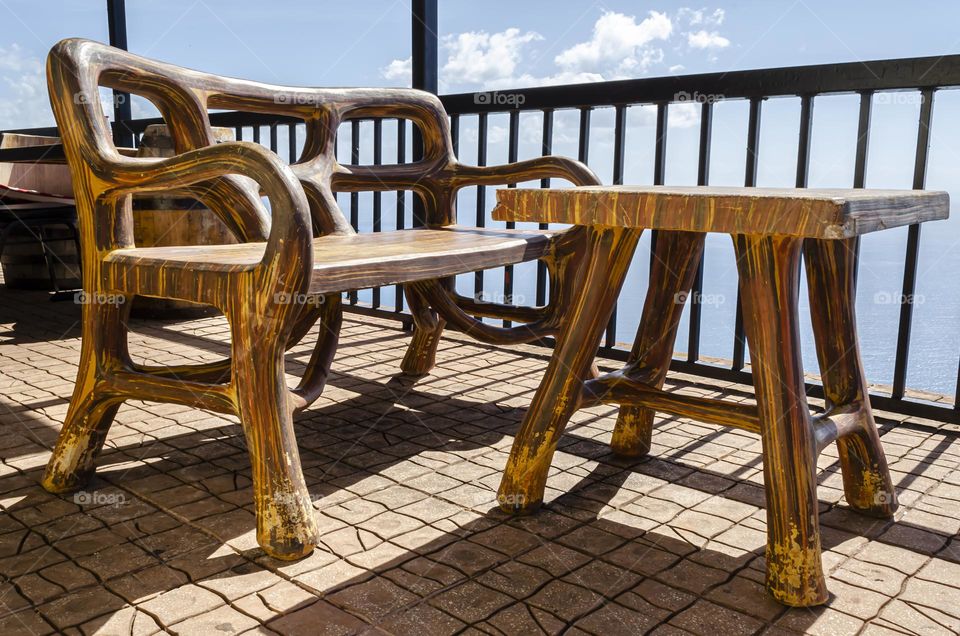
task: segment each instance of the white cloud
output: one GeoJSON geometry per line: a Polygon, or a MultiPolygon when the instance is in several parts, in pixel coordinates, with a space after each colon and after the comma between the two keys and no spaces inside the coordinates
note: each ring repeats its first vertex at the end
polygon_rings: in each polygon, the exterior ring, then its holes
{"type": "Polygon", "coordinates": [[[700,30],[696,32],[691,32],[687,34],[688,38],[688,45],[693,48],[698,49],[702,49],[725,48],[730,45],[730,40],[725,37],[721,36],[718,32],[714,31],[709,32],[705,30],[700,30]]]}
{"type": "MultiPolygon", "coordinates": [[[[512,28],[499,32],[471,31],[445,37],[442,44],[446,60],[441,59],[441,92],[455,92],[465,90],[491,91],[522,87],[596,82],[642,76],[665,62],[665,46],[672,39],[685,38],[688,48],[713,50],[730,46],[730,41],[715,30],[707,30],[722,23],[725,16],[722,8],[717,10],[681,8],[673,18],[663,12],[651,11],[643,19],[617,12],[606,11],[595,21],[590,39],[575,44],[563,50],[553,58],[555,68],[542,74],[535,74],[523,69],[524,62],[530,63],[530,45],[544,39],[539,33],[512,28]],[[699,24],[699,30],[695,32],[678,31],[680,27],[688,27],[699,24]]],[[[381,69],[381,75],[388,80],[409,82],[411,61],[407,58],[394,60],[381,69]]],[[[668,66],[669,73],[678,73],[686,69],[682,63],[668,66]]],[[[675,45],[672,50],[679,53],[681,49],[675,45]]]]}
{"type": "Polygon", "coordinates": [[[19,45],[15,43],[8,48],[0,47],[0,71],[27,72],[34,72],[39,69],[43,70],[43,64],[41,60],[27,55],[19,45]]]}
{"type": "Polygon", "coordinates": [[[710,14],[706,8],[698,9],[693,9],[685,7],[678,10],[677,15],[678,21],[683,22],[691,26],[704,25],[713,25],[718,26],[722,24],[725,18],[725,11],[721,8],[716,9],[710,14]]]}
{"type": "Polygon", "coordinates": [[[668,118],[668,125],[672,128],[689,128],[698,125],[700,120],[699,110],[696,104],[689,103],[677,103],[669,105],[668,118]]]}
{"type": "Polygon", "coordinates": [[[47,91],[43,61],[30,55],[17,44],[6,47],[0,47],[0,119],[3,123],[3,128],[15,128],[53,125],[53,120],[47,91]]]}
{"type": "Polygon", "coordinates": [[[403,85],[410,86],[412,79],[412,57],[401,60],[397,59],[392,60],[387,66],[381,69],[381,74],[385,79],[392,80],[402,80],[403,85]]]}
{"type": "Polygon", "coordinates": [[[483,31],[462,33],[444,38],[444,46],[449,52],[448,58],[442,69],[448,81],[459,83],[475,83],[486,87],[490,87],[505,79],[513,77],[519,60],[522,48],[530,42],[544,39],[538,33],[530,31],[522,34],[518,28],[510,28],[505,31],[491,34],[483,31]]]}
{"type": "Polygon", "coordinates": [[[673,24],[667,14],[651,11],[647,17],[637,24],[636,17],[614,12],[606,12],[595,23],[591,40],[577,44],[565,50],[555,57],[555,63],[566,73],[583,72],[618,75],[633,74],[644,71],[652,64],[662,60],[663,50],[648,46],[652,41],[668,39],[673,31],[673,24]]]}

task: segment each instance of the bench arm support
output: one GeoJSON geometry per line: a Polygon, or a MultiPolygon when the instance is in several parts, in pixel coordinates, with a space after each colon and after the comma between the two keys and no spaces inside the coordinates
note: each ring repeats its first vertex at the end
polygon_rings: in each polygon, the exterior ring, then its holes
{"type": "Polygon", "coordinates": [[[312,270],[312,232],[309,207],[301,185],[291,169],[274,153],[257,144],[246,142],[229,142],[185,152],[174,157],[159,159],[131,158],[125,157],[110,162],[102,169],[108,172],[103,177],[116,185],[106,191],[105,196],[183,191],[187,187],[196,193],[196,186],[205,182],[215,183],[217,179],[230,175],[239,175],[254,180],[270,201],[272,212],[269,218],[259,202],[260,210],[215,209],[222,216],[231,216],[238,225],[250,224],[251,214],[263,215],[268,223],[267,246],[259,269],[271,269],[275,267],[297,268],[301,273],[312,270]]]}

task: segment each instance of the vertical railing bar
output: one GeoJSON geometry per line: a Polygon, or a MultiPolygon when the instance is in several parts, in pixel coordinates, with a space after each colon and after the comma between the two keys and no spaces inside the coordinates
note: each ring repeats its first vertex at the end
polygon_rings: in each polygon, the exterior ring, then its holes
{"type": "MultiPolygon", "coordinates": [[[[398,117],[397,122],[397,150],[396,163],[401,164],[405,163],[406,157],[406,120],[398,117]]],[[[396,195],[397,199],[396,204],[396,230],[404,229],[405,221],[406,197],[406,191],[402,190],[397,190],[396,195]]],[[[404,307],[404,302],[403,289],[400,284],[395,287],[395,312],[402,312],[404,307]]]]}
{"type": "MultiPolygon", "coordinates": [[[[488,114],[484,112],[478,114],[478,133],[477,166],[486,166],[487,158],[488,114]]],[[[486,187],[478,184],[476,194],[476,215],[475,219],[477,227],[485,227],[486,217],[486,187]]],[[[474,298],[478,301],[482,300],[484,288],[484,273],[482,270],[474,273],[474,298]]]]}
{"type": "MultiPolygon", "coordinates": [[[[865,188],[865,183],[873,99],[874,91],[861,91],[860,96],[857,135],[853,185],[854,188],[865,188]]],[[[859,278],[860,244],[861,244],[859,236],[854,239],[854,291],[857,287],[859,278]]]]}
{"type": "MultiPolygon", "coordinates": [[[[411,88],[423,90],[436,95],[438,91],[439,72],[438,59],[439,44],[438,13],[439,0],[414,0],[409,3],[412,27],[411,36],[411,88]]],[[[412,192],[413,227],[423,227],[426,223],[426,215],[425,202],[418,193],[412,192]]],[[[412,123],[412,162],[420,162],[424,157],[424,145],[423,132],[419,126],[412,123]]]]}
{"type": "Polygon", "coordinates": [[[459,151],[460,121],[460,116],[455,114],[450,116],[450,121],[452,144],[453,154],[458,157],[459,151]]]}
{"type": "MultiPolygon", "coordinates": [[[[542,156],[549,156],[552,152],[553,124],[553,109],[543,110],[542,141],[542,156]]],[[[536,306],[544,306],[546,303],[546,283],[548,274],[546,265],[541,259],[537,264],[536,295],[536,306]]],[[[543,178],[540,183],[540,188],[549,188],[551,183],[550,178],[543,178]]],[[[541,222],[537,227],[541,230],[547,230],[549,225],[541,222]]]]}
{"type": "MultiPolygon", "coordinates": [[[[119,147],[131,145],[134,141],[136,136],[130,132],[130,123],[132,119],[132,108],[131,97],[129,93],[113,89],[113,118],[115,127],[113,137],[114,144],[119,147]]],[[[124,50],[128,50],[127,23],[125,5],[125,0],[108,0],[107,5],[108,31],[109,45],[124,50]]]]}
{"type": "MultiPolygon", "coordinates": [[[[697,272],[691,289],[687,360],[696,363],[699,359],[699,352],[701,329],[702,307],[701,303],[703,286],[705,255],[701,255],[697,267],[697,272]]],[[[701,104],[701,113],[699,143],[697,185],[702,186],[708,185],[712,134],[713,105],[709,100],[701,104]]]]}
{"type": "Polygon", "coordinates": [[[864,188],[866,172],[873,96],[873,91],[865,91],[860,93],[858,124],[853,184],[853,188],[864,188]]]}
{"type": "MultiPolygon", "coordinates": [[[[518,159],[519,133],[519,110],[512,110],[509,114],[508,137],[508,163],[515,163],[518,159]]],[[[514,284],[514,267],[512,264],[504,267],[504,279],[503,283],[504,289],[504,304],[512,305],[514,302],[513,298],[514,284]]],[[[512,321],[503,319],[502,324],[503,328],[508,328],[512,326],[512,321]]],[[[515,229],[515,222],[509,221],[505,223],[507,229],[515,229]]],[[[508,188],[515,188],[517,184],[509,184],[508,188]]]]}
{"type": "MultiPolygon", "coordinates": [[[[664,185],[665,181],[666,161],[666,148],[668,127],[669,103],[658,103],[657,107],[655,148],[654,161],[654,170],[653,181],[654,185],[664,185]]],[[[650,266],[652,270],[658,234],[656,230],[651,231],[650,252],[650,266]]]]}
{"type": "Polygon", "coordinates": [[[294,122],[288,125],[288,163],[293,164],[298,160],[297,145],[297,126],[294,122]]]}
{"type": "Polygon", "coordinates": [[[589,141],[591,113],[591,108],[585,107],[580,109],[579,129],[578,158],[582,163],[588,163],[589,155],[589,141]]]}
{"type": "Polygon", "coordinates": [[[806,188],[808,183],[810,159],[810,148],[812,133],[813,113],[814,97],[811,95],[805,95],[801,97],[801,107],[799,131],[797,164],[795,184],[797,188],[806,188]]]}
{"type": "Polygon", "coordinates": [[[254,143],[260,143],[261,137],[261,131],[259,125],[253,125],[252,128],[253,135],[253,139],[252,139],[254,143]]]}
{"type": "Polygon", "coordinates": [[[269,147],[272,152],[277,153],[278,151],[278,127],[276,123],[274,123],[269,125],[269,147]]]}
{"type": "Polygon", "coordinates": [[[654,173],[653,177],[654,185],[663,185],[665,182],[666,160],[666,148],[668,116],[668,103],[658,103],[657,108],[655,149],[654,164],[654,173]]]}
{"type": "MultiPolygon", "coordinates": [[[[613,155],[612,180],[614,185],[623,185],[625,158],[625,135],[626,127],[625,123],[626,111],[626,105],[621,104],[615,106],[614,144],[613,155]]],[[[615,304],[605,331],[605,346],[609,348],[616,347],[616,337],[618,306],[615,304]]]]}
{"type": "MultiPolygon", "coordinates": [[[[762,98],[756,97],[750,99],[748,123],[745,174],[744,183],[746,187],[754,187],[756,183],[761,117],[761,110],[762,98]]],[[[739,289],[738,288],[736,306],[735,333],[732,370],[738,371],[743,369],[745,361],[745,349],[746,345],[744,333],[743,318],[743,312],[739,289]]]]}
{"type": "MultiPolygon", "coordinates": [[[[450,116],[450,126],[453,155],[458,156],[459,152],[460,130],[460,116],[456,114],[450,116]]],[[[458,193],[453,198],[451,205],[453,209],[454,220],[458,219],[458,193]]],[[[455,278],[451,284],[455,286],[455,278]]]]}
{"type": "MultiPolygon", "coordinates": [[[[892,391],[892,398],[901,399],[904,395],[905,391],[913,313],[913,300],[915,296],[920,234],[920,223],[909,226],[905,259],[897,344],[892,391]]],[[[919,118],[913,182],[913,189],[918,190],[925,188],[930,138],[934,92],[933,88],[922,89],[922,103],[919,118]]]]}
{"type": "MultiPolygon", "coordinates": [[[[355,119],[350,122],[351,126],[351,164],[355,165],[359,164],[360,146],[360,121],[355,119]]],[[[350,218],[351,224],[355,231],[359,231],[359,192],[350,192],[350,218]]],[[[349,301],[351,305],[358,303],[358,294],[356,290],[349,293],[349,301]]]]}
{"type": "Polygon", "coordinates": [[[236,126],[235,129],[235,141],[239,141],[243,140],[243,127],[241,126],[236,126]]]}
{"type": "MultiPolygon", "coordinates": [[[[454,156],[458,156],[459,151],[460,129],[460,115],[452,115],[450,118],[450,123],[452,146],[454,156]]],[[[458,217],[458,207],[459,191],[454,197],[451,203],[455,221],[458,217]]]]}
{"type": "MultiPolygon", "coordinates": [[[[804,188],[808,187],[810,156],[810,149],[812,136],[814,95],[801,95],[801,108],[798,132],[798,145],[795,187],[804,188]]],[[[803,263],[797,271],[797,284],[800,285],[803,268],[803,263]]],[[[801,262],[804,257],[801,252],[801,262]]]]}
{"type": "MultiPolygon", "coordinates": [[[[373,134],[373,165],[378,166],[382,164],[382,118],[376,118],[373,122],[374,129],[373,134]]],[[[373,194],[373,211],[372,230],[374,233],[381,232],[382,228],[382,191],[375,191],[373,194]]],[[[371,304],[373,309],[379,309],[381,300],[381,290],[379,286],[372,290],[371,304]]]]}

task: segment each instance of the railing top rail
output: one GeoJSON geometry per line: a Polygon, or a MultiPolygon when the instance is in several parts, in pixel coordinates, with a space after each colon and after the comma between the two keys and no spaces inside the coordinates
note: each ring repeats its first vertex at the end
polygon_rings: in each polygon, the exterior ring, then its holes
{"type": "MultiPolygon", "coordinates": [[[[445,108],[450,115],[517,110],[543,110],[596,107],[628,104],[676,102],[685,94],[691,102],[703,98],[712,100],[852,93],[858,92],[932,89],[960,86],[960,55],[924,57],[721,72],[524,88],[505,89],[499,93],[523,93],[522,105],[511,99],[507,105],[493,100],[477,100],[478,92],[451,94],[440,96],[445,108]]],[[[231,127],[299,123],[296,118],[246,112],[227,111],[211,113],[212,125],[231,127]]],[[[163,123],[159,117],[127,121],[127,129],[140,134],[150,124],[163,123]]],[[[3,130],[3,132],[57,135],[56,127],[3,130]]]]}
{"type": "MultiPolygon", "coordinates": [[[[294,117],[281,115],[240,111],[210,112],[210,125],[230,128],[243,127],[302,123],[302,120],[294,117]]],[[[128,131],[139,134],[143,133],[150,124],[162,124],[166,122],[160,117],[129,120],[125,123],[128,131]]],[[[1,132],[56,136],[58,132],[56,127],[15,129],[1,131],[1,132]]],[[[111,125],[116,129],[119,124],[115,122],[111,125]]]]}
{"type": "Polygon", "coordinates": [[[674,102],[681,95],[702,95],[712,100],[849,93],[872,91],[912,90],[960,86],[960,55],[940,56],[816,65],[647,78],[564,85],[506,89],[499,93],[523,93],[522,104],[507,99],[507,105],[494,99],[477,99],[477,92],[444,95],[440,98],[449,114],[590,107],[640,103],[674,102]]]}

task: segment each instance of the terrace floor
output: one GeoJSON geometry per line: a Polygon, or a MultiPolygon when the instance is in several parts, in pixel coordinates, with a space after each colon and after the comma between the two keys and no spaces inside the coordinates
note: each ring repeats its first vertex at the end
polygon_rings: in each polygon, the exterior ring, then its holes
{"type": "MultiPolygon", "coordinates": [[[[79,351],[78,305],[47,302],[44,293],[0,291],[0,634],[303,633],[439,634],[453,633],[730,634],[950,634],[960,630],[960,445],[957,427],[879,414],[883,441],[903,503],[894,522],[879,521],[846,511],[834,449],[821,457],[821,521],[831,600],[824,608],[786,610],[763,591],[764,503],[759,439],[747,433],[666,417],[659,421],[651,457],[636,461],[617,460],[607,450],[616,411],[606,406],[578,413],[555,458],[546,507],[536,516],[511,520],[495,507],[495,493],[514,433],[545,366],[543,351],[529,347],[493,348],[450,332],[443,342],[435,373],[415,383],[395,376],[407,336],[392,322],[348,315],[328,391],[297,423],[302,462],[323,533],[320,548],[303,561],[284,564],[265,557],[255,544],[248,460],[237,420],[179,406],[132,403],[121,409],[99,462],[99,474],[83,494],[48,495],[37,483],[67,407],[79,351]]],[[[221,318],[136,324],[131,350],[152,362],[211,359],[226,352],[227,327],[221,318]]],[[[751,392],[740,386],[673,378],[675,389],[748,401],[751,392]]],[[[310,350],[300,347],[290,357],[292,370],[305,363],[310,350]]]]}

